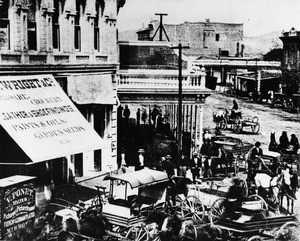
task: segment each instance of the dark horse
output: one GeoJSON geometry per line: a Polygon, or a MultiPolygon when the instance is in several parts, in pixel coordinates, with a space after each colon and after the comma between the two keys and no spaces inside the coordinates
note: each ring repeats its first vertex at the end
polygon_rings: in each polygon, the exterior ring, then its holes
{"type": "Polygon", "coordinates": [[[158,210],[154,210],[153,212],[149,214],[148,218],[146,219],[146,223],[156,223],[157,225],[159,239],[162,241],[206,241],[221,240],[221,230],[217,229],[215,225],[214,228],[211,224],[207,224],[203,223],[201,224],[197,223],[197,225],[192,221],[183,221],[179,218],[174,209],[170,208],[172,209],[162,211],[158,210]]]}
{"type": "MultiPolygon", "coordinates": [[[[105,234],[105,231],[109,226],[108,220],[102,216],[98,209],[94,208],[88,208],[87,211],[83,212],[79,218],[73,217],[68,218],[66,217],[63,221],[63,229],[62,233],[60,233],[59,237],[62,236],[67,238],[71,235],[66,234],[68,233],[72,235],[72,236],[76,238],[73,240],[86,240],[87,238],[102,239],[105,234]]],[[[59,239],[62,241],[66,241],[69,239],[59,239]]]]}
{"type": "Polygon", "coordinates": [[[276,141],[275,136],[275,132],[272,132],[270,136],[270,141],[268,149],[270,151],[278,152],[279,151],[278,147],[278,143],[276,141]]]}
{"type": "Polygon", "coordinates": [[[222,149],[221,147],[220,152],[221,150],[221,156],[219,160],[221,162],[217,164],[220,164],[222,170],[222,167],[225,171],[225,174],[228,174],[232,168],[233,160],[234,160],[234,156],[232,152],[228,150],[222,149]]]}

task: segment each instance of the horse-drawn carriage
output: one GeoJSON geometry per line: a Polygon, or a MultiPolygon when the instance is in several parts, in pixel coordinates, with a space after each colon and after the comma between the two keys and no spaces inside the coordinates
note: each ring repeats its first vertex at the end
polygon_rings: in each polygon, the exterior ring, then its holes
{"type": "Polygon", "coordinates": [[[245,127],[249,127],[252,133],[256,134],[259,132],[260,128],[259,119],[257,116],[252,117],[245,118],[247,117],[242,117],[242,113],[239,109],[238,111],[229,110],[225,108],[220,108],[217,112],[213,114],[213,119],[217,124],[220,129],[223,130],[231,129],[232,130],[236,133],[241,133],[242,131],[245,127]]]}
{"type": "Polygon", "coordinates": [[[226,178],[222,180],[211,180],[198,184],[189,185],[188,197],[195,197],[204,205],[207,215],[207,220],[209,220],[211,224],[215,225],[222,230],[223,235],[223,239],[230,240],[262,240],[266,238],[278,240],[288,240],[293,235],[291,231],[294,227],[298,227],[297,221],[294,215],[287,215],[280,213],[276,213],[271,209],[269,207],[268,203],[260,196],[256,194],[249,195],[246,178],[241,176],[238,178],[226,178]],[[239,192],[233,197],[227,194],[232,186],[237,186],[239,192]],[[240,203],[236,200],[241,199],[240,203]],[[236,206],[235,202],[240,204],[236,206]]]}
{"type": "Polygon", "coordinates": [[[213,142],[220,148],[221,152],[225,153],[225,157],[226,161],[225,160],[226,169],[227,169],[226,173],[228,176],[228,173],[232,173],[236,174],[238,171],[242,170],[246,170],[245,162],[246,156],[249,151],[253,146],[252,144],[244,142],[241,139],[223,135],[217,135],[212,138],[213,142]]]}
{"type": "Polygon", "coordinates": [[[106,218],[112,226],[112,231],[106,231],[110,235],[119,238],[125,238],[131,240],[140,240],[143,236],[147,241],[150,234],[150,229],[142,225],[141,225],[145,220],[150,210],[162,208],[167,204],[168,198],[167,190],[169,183],[169,181],[167,173],[146,168],[142,169],[142,170],[113,175],[108,175],[103,179],[110,181],[109,195],[110,199],[103,203],[102,215],[106,218]]]}

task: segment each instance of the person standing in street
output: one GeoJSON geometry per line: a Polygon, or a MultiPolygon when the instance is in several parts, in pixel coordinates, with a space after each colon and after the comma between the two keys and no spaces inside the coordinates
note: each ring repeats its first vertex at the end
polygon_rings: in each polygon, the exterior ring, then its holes
{"type": "Polygon", "coordinates": [[[186,175],[188,168],[188,159],[182,152],[182,154],[179,161],[179,176],[186,177],[186,175]]]}
{"type": "Polygon", "coordinates": [[[151,114],[151,118],[153,123],[154,128],[156,128],[157,124],[157,117],[159,113],[159,109],[158,111],[156,104],[153,109],[151,114]]]}
{"type": "Polygon", "coordinates": [[[148,116],[146,110],[144,110],[142,114],[142,118],[141,116],[144,126],[146,125],[147,118],[148,116]]]}
{"type": "Polygon", "coordinates": [[[141,115],[140,112],[140,108],[138,108],[136,115],[136,120],[138,128],[140,125],[140,119],[141,115]]]}
{"type": "Polygon", "coordinates": [[[126,104],[124,111],[123,110],[123,114],[125,121],[125,125],[127,128],[128,124],[130,115],[130,111],[127,105],[126,104]]]}
{"type": "Polygon", "coordinates": [[[193,156],[190,162],[190,167],[192,175],[193,183],[196,183],[196,179],[199,179],[200,177],[201,160],[200,159],[197,152],[195,152],[194,151],[193,156]]]}

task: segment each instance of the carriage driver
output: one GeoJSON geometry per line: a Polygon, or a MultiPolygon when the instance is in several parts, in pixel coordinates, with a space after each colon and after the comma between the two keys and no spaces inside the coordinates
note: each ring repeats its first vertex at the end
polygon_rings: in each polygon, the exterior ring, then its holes
{"type": "Polygon", "coordinates": [[[251,153],[250,159],[250,163],[248,163],[248,168],[254,168],[256,164],[257,166],[258,164],[257,168],[260,170],[262,169],[261,165],[259,161],[260,161],[263,154],[263,152],[261,148],[260,149],[261,143],[257,141],[255,144],[255,147],[253,149],[251,153]]]}
{"type": "Polygon", "coordinates": [[[250,180],[254,180],[254,177],[256,173],[255,170],[261,170],[262,168],[262,161],[261,157],[263,154],[263,152],[261,148],[260,149],[261,144],[260,142],[256,142],[255,145],[255,147],[251,150],[250,157],[248,160],[248,179],[250,180]]]}
{"type": "Polygon", "coordinates": [[[231,110],[231,117],[234,117],[232,118],[236,117],[236,115],[238,111],[238,105],[235,99],[233,101],[233,106],[231,110]]]}

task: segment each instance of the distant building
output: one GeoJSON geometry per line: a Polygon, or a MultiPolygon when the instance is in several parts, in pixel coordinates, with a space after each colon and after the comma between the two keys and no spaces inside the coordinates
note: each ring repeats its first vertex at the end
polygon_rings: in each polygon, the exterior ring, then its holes
{"type": "Polygon", "coordinates": [[[280,38],[283,43],[283,57],[282,64],[283,77],[283,81],[282,85],[283,91],[287,96],[291,96],[292,94],[299,93],[300,91],[299,77],[300,71],[300,32],[293,28],[288,32],[283,32],[280,38]]]}
{"type": "MultiPolygon", "coordinates": [[[[163,25],[169,38],[170,42],[175,43],[181,42],[183,44],[189,44],[190,48],[183,51],[184,54],[190,56],[202,56],[213,57],[226,56],[243,57],[244,53],[243,36],[243,24],[227,23],[212,22],[208,19],[204,22],[185,22],[181,24],[165,24],[163,25]]],[[[154,39],[152,38],[155,33],[155,31],[159,25],[159,21],[151,21],[150,26],[137,32],[139,40],[159,40],[159,34],[155,35],[154,39]],[[145,38],[146,34],[149,38],[145,38]]],[[[166,41],[167,39],[164,33],[162,39],[166,41]]]]}

